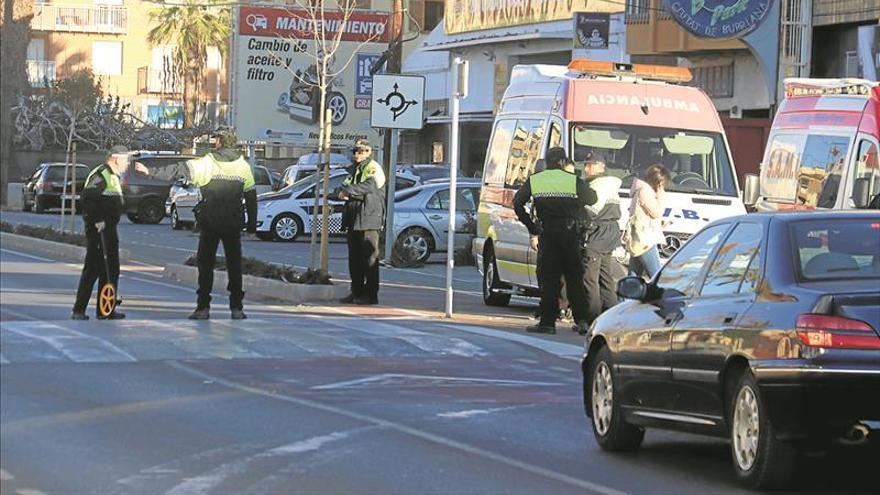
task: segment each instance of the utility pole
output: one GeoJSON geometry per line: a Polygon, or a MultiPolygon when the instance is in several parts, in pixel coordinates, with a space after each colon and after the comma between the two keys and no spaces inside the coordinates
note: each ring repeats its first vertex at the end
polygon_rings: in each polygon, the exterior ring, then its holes
{"type": "MultiPolygon", "coordinates": [[[[383,167],[386,173],[386,205],[388,205],[386,212],[385,242],[386,250],[383,259],[390,260],[392,255],[388,250],[392,244],[388,241],[393,237],[393,217],[394,187],[396,183],[397,139],[398,129],[386,129],[383,135],[383,167]]],[[[401,73],[402,57],[402,46],[401,41],[403,29],[403,11],[402,0],[393,0],[390,22],[390,38],[388,50],[388,58],[385,73],[390,74],[397,74],[401,73]]]]}

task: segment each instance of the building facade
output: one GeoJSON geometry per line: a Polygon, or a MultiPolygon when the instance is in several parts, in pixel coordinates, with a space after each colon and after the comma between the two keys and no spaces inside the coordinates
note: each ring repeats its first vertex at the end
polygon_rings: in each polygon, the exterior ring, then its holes
{"type": "MultiPolygon", "coordinates": [[[[146,41],[148,32],[156,25],[150,18],[150,12],[159,9],[158,3],[138,0],[64,0],[59,2],[51,1],[38,1],[34,6],[34,16],[31,23],[32,35],[28,50],[28,72],[31,86],[37,91],[81,69],[91,69],[100,80],[106,94],[117,96],[123,101],[131,104],[131,112],[143,120],[165,127],[181,126],[183,122],[183,84],[175,76],[171,68],[171,46],[152,46],[146,41]]],[[[218,49],[213,47],[209,49],[200,98],[199,118],[209,119],[216,125],[224,125],[228,97],[227,66],[218,49]]]]}

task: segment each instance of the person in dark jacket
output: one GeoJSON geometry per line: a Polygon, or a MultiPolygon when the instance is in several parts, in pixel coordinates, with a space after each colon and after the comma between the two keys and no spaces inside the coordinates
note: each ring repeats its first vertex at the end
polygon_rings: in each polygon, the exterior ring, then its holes
{"type": "MultiPolygon", "coordinates": [[[[236,149],[222,147],[202,157],[186,162],[186,176],[191,183],[200,188],[202,199],[196,209],[197,221],[200,227],[199,245],[197,254],[199,275],[199,286],[197,292],[197,307],[188,319],[201,320],[210,319],[210,304],[216,254],[219,243],[223,243],[228,278],[229,304],[232,319],[243,319],[248,318],[243,311],[243,298],[241,264],[241,232],[244,221],[243,201],[247,212],[247,232],[255,234],[257,212],[255,182],[250,165],[236,149]]],[[[217,138],[220,145],[233,146],[225,135],[217,138]]]]}
{"type": "Polygon", "coordinates": [[[616,287],[617,278],[614,274],[614,263],[617,263],[612,256],[612,252],[621,246],[621,233],[619,223],[621,212],[619,190],[623,180],[619,178],[605,175],[605,164],[601,160],[593,159],[585,162],[584,173],[590,187],[596,192],[597,200],[594,204],[586,207],[590,221],[585,247],[584,264],[584,281],[588,302],[588,313],[587,318],[590,323],[604,311],[617,303],[616,287]]]}
{"type": "MultiPolygon", "coordinates": [[[[84,211],[83,216],[87,241],[86,254],[71,318],[75,320],[89,320],[85,312],[96,281],[99,281],[99,288],[108,282],[104,264],[105,255],[109,269],[109,280],[118,290],[119,264],[117,226],[123,209],[123,200],[120,176],[127,168],[127,149],[122,146],[114,146],[108,153],[103,164],[99,165],[88,174],[81,196],[84,211]],[[102,234],[105,242],[101,242],[102,234]]],[[[126,315],[115,310],[104,318],[98,310],[97,319],[122,319],[126,315]]]]}
{"type": "Polygon", "coordinates": [[[559,310],[560,278],[564,276],[567,296],[577,330],[585,332],[587,327],[587,304],[583,281],[582,249],[588,220],[585,206],[596,202],[596,193],[574,173],[564,170],[565,166],[571,162],[562,148],[555,147],[548,150],[545,158],[547,169],[530,176],[514,196],[514,209],[518,218],[527,228],[531,236],[532,249],[537,248],[541,295],[539,324],[526,328],[529,332],[554,334],[559,310]],[[537,221],[525,210],[525,205],[531,198],[537,221]]]}
{"type": "Polygon", "coordinates": [[[384,228],[385,208],[385,188],[386,178],[381,166],[371,158],[372,148],[367,140],[356,140],[353,150],[353,163],[348,169],[348,176],[341,187],[336,192],[336,196],[345,202],[343,216],[343,227],[347,232],[351,286],[351,293],[339,301],[343,303],[367,305],[378,304],[379,278],[379,247],[380,231],[384,228]]]}

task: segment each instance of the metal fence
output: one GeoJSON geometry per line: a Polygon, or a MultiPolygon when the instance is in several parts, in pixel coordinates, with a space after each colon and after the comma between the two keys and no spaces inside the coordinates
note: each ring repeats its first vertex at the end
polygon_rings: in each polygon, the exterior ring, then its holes
{"type": "Polygon", "coordinates": [[[31,24],[31,28],[36,31],[79,32],[123,34],[127,32],[127,10],[126,6],[108,5],[73,5],[41,3],[35,3],[34,8],[34,14],[31,24]]]}

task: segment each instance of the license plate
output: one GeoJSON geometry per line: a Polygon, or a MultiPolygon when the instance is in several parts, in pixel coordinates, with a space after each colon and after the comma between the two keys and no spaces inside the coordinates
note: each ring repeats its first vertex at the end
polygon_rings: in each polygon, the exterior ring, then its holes
{"type": "Polygon", "coordinates": [[[61,196],[62,200],[68,201],[72,199],[74,200],[78,200],[80,199],[80,195],[78,194],[74,196],[70,194],[65,194],[61,196]]]}

